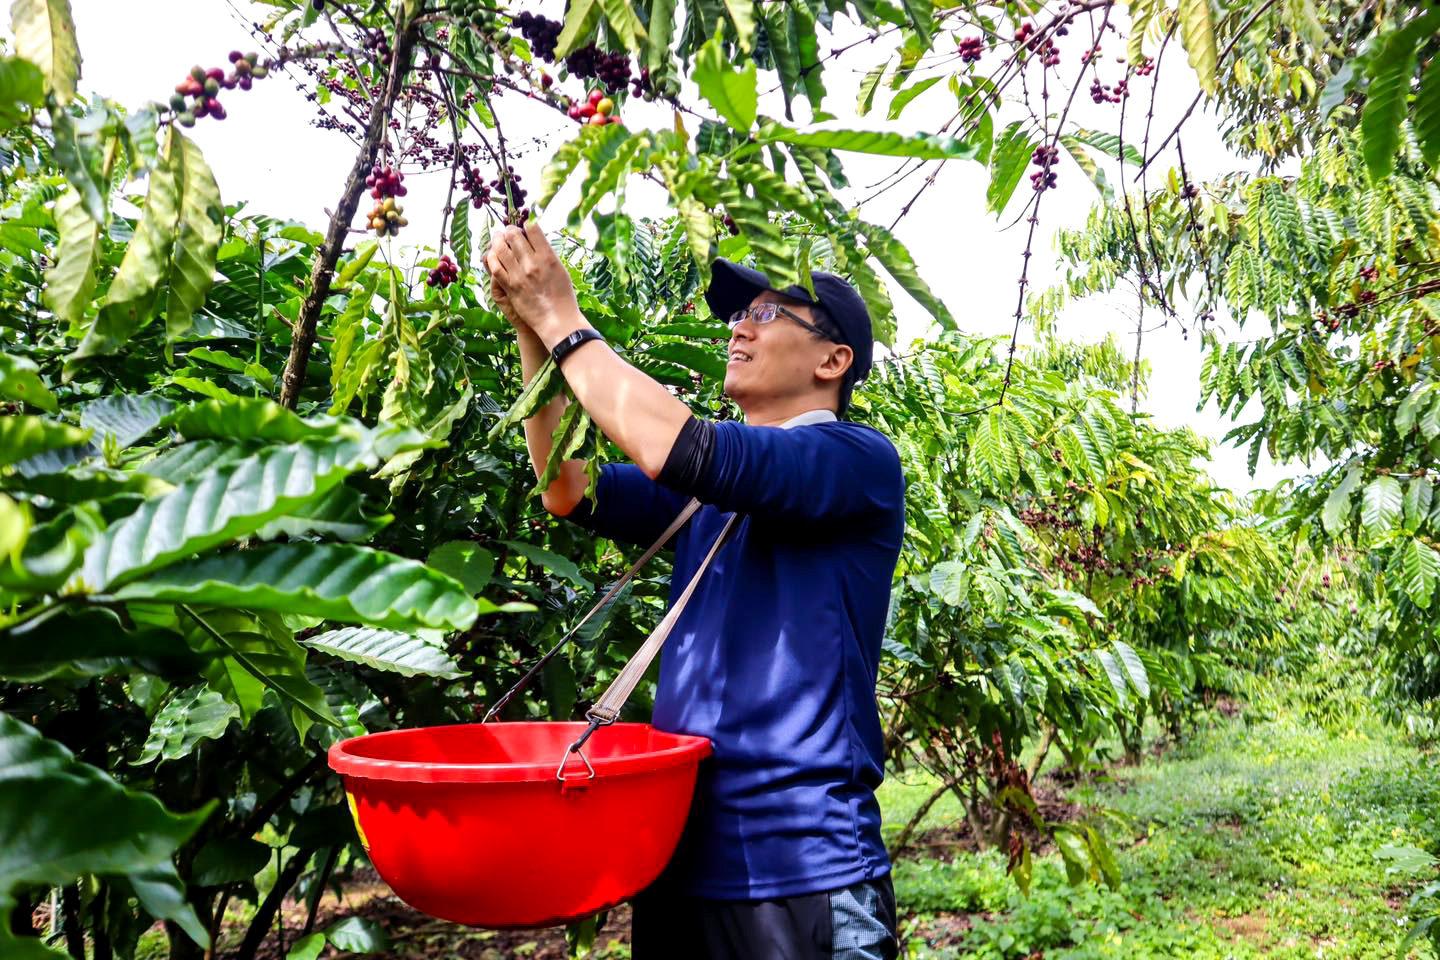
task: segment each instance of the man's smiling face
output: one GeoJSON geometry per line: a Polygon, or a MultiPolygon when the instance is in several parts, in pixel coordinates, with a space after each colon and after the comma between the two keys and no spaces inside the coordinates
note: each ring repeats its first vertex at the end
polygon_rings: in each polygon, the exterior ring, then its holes
{"type": "MultiPolygon", "coordinates": [[[[781,313],[771,323],[759,324],[748,316],[732,328],[723,390],[743,408],[750,404],[772,402],[778,399],[812,393],[817,390],[817,370],[837,347],[836,343],[819,338],[795,320],[781,313]]],[[[769,290],[760,293],[751,301],[751,306],[769,302],[780,305],[808,323],[815,323],[810,306],[769,290]]]]}

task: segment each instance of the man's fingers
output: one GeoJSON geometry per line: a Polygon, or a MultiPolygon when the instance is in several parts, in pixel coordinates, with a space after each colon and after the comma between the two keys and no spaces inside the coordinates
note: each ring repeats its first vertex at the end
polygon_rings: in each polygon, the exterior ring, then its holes
{"type": "Polygon", "coordinates": [[[507,225],[501,233],[501,237],[507,247],[517,254],[522,255],[532,249],[533,246],[526,235],[524,230],[515,225],[507,225]]]}
{"type": "Polygon", "coordinates": [[[485,256],[486,265],[493,278],[503,279],[507,266],[506,261],[502,255],[509,255],[509,251],[502,246],[492,246],[485,256]]]}
{"type": "Polygon", "coordinates": [[[523,233],[534,250],[539,251],[550,247],[548,239],[536,220],[532,218],[524,225],[523,233]]]}

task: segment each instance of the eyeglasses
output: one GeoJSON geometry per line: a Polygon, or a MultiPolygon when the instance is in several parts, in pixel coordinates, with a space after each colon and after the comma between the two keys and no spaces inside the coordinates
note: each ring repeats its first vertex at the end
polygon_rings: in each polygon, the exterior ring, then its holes
{"type": "Polygon", "coordinates": [[[732,330],[747,316],[758,325],[771,323],[779,314],[791,319],[803,327],[826,339],[834,340],[830,334],[805,320],[792,311],[774,302],[763,302],[736,311],[729,317],[728,326],[732,330]]]}

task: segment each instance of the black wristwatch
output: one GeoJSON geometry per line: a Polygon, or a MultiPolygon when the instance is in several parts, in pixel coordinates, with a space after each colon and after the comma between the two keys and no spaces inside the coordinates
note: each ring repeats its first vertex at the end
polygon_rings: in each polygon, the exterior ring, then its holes
{"type": "Polygon", "coordinates": [[[589,340],[599,340],[604,342],[603,336],[596,330],[592,328],[583,328],[573,332],[556,344],[552,351],[552,356],[557,366],[564,357],[581,344],[589,340]]]}

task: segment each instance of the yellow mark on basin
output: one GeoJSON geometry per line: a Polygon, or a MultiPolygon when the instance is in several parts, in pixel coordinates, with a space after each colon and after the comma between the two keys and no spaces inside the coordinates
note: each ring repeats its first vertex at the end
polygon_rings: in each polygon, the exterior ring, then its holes
{"type": "Polygon", "coordinates": [[[351,793],[347,790],[346,794],[349,807],[356,830],[363,847],[368,852],[370,846],[364,830],[361,824],[356,801],[351,793]]]}

